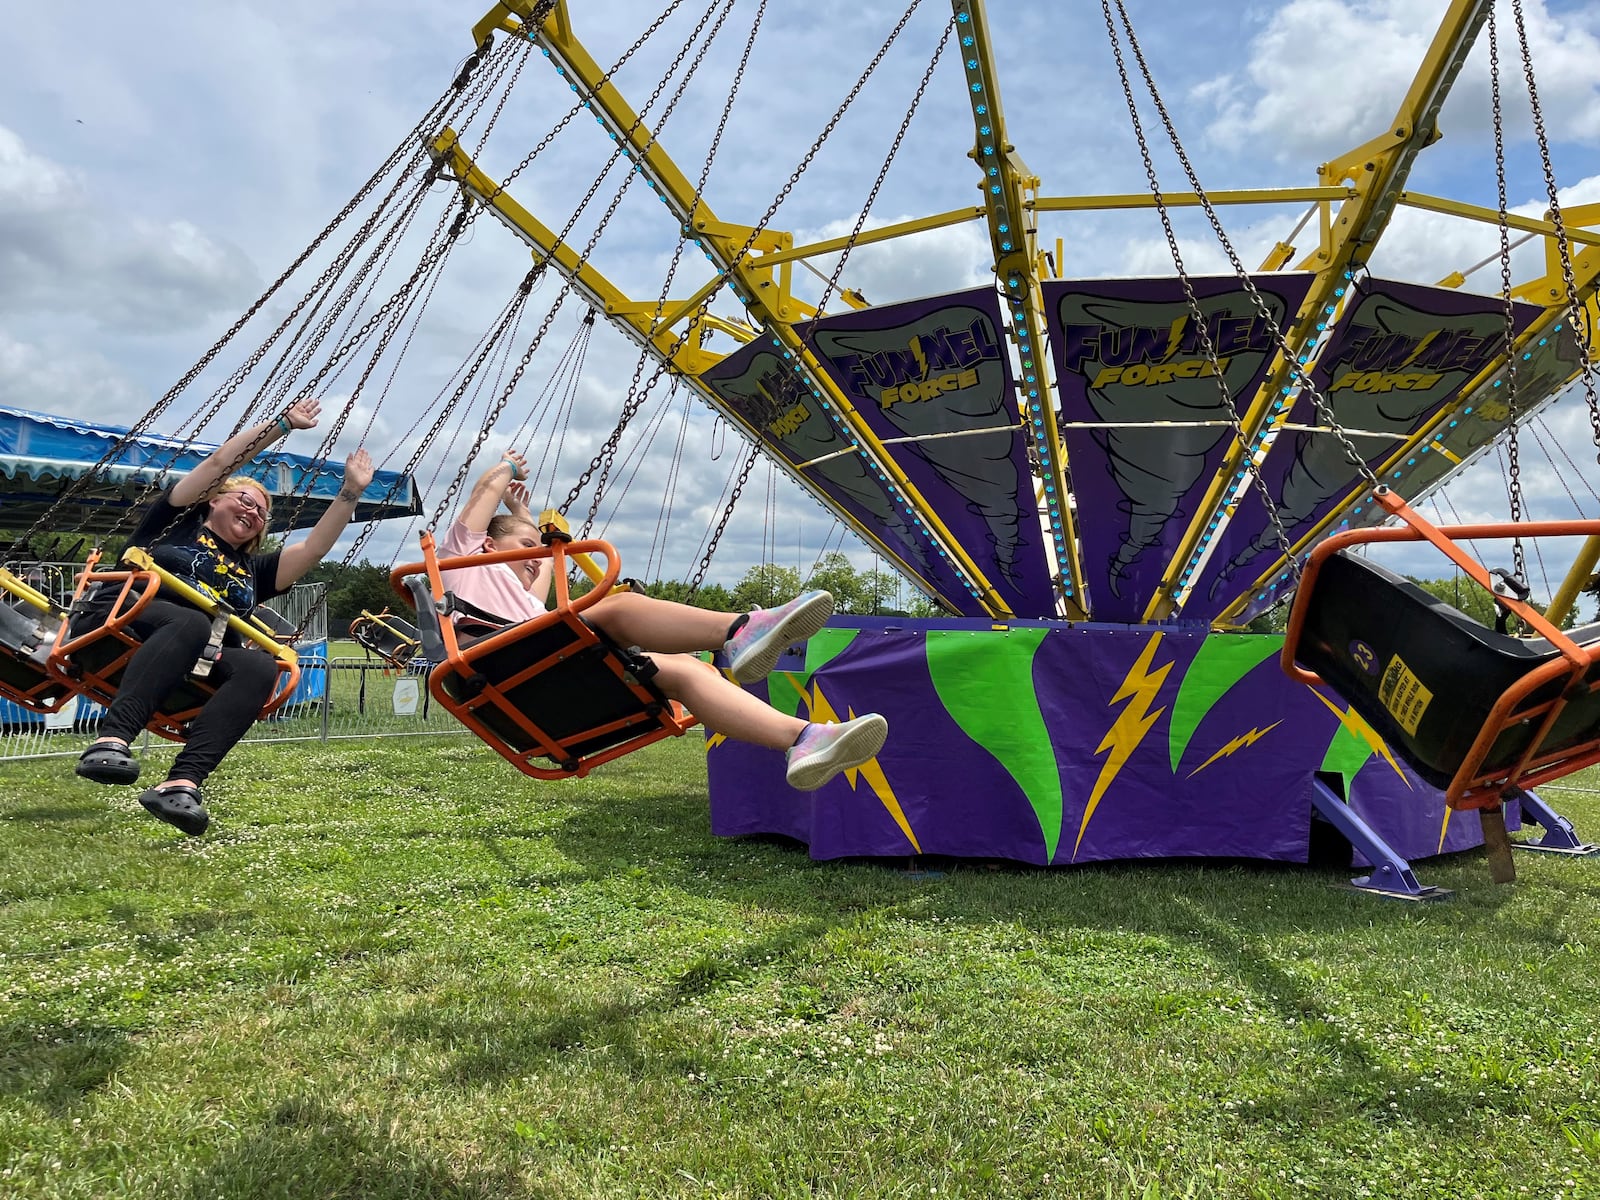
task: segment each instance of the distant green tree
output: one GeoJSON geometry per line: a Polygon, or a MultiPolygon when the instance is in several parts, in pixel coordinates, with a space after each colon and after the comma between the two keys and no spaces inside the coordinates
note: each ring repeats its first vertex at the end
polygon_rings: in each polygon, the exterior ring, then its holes
{"type": "Polygon", "coordinates": [[[341,632],[365,610],[376,614],[387,608],[393,611],[403,611],[403,604],[390,586],[388,569],[364,560],[350,567],[338,562],[323,562],[316,565],[301,579],[301,583],[324,583],[328,585],[327,600],[330,627],[341,632]]]}
{"type": "Polygon", "coordinates": [[[755,607],[769,608],[788,601],[802,589],[798,569],[773,564],[756,564],[749,569],[732,591],[733,611],[746,611],[755,607]]]}
{"type": "Polygon", "coordinates": [[[1495,624],[1498,611],[1489,593],[1465,575],[1458,574],[1454,577],[1428,580],[1410,578],[1410,582],[1462,612],[1476,621],[1492,628],[1495,624]]]}
{"type": "MultiPolygon", "coordinates": [[[[1461,572],[1452,577],[1433,580],[1410,579],[1413,583],[1480,623],[1493,628],[1497,621],[1499,610],[1488,592],[1461,572]]],[[[1575,613],[1569,610],[1558,627],[1571,628],[1575,622],[1575,613]]],[[[1542,614],[1549,605],[1532,598],[1529,603],[1542,614]]],[[[1517,626],[1513,622],[1512,630],[1517,632],[1517,626]]]]}
{"type": "Polygon", "coordinates": [[[893,573],[876,569],[860,573],[860,587],[863,594],[861,612],[865,614],[886,615],[907,615],[891,609],[891,603],[896,595],[900,582],[893,573]]]}
{"type": "Polygon", "coordinates": [[[818,561],[816,568],[804,585],[807,589],[826,590],[833,595],[839,612],[857,614],[871,611],[871,601],[861,576],[842,552],[834,551],[823,555],[818,561]]]}
{"type": "Polygon", "coordinates": [[[719,583],[703,584],[692,600],[694,606],[713,611],[724,612],[737,611],[732,594],[725,586],[719,583]]]}
{"type": "Polygon", "coordinates": [[[1281,634],[1286,631],[1291,604],[1284,603],[1275,605],[1251,620],[1246,627],[1246,631],[1254,633],[1273,634],[1281,634]]]}

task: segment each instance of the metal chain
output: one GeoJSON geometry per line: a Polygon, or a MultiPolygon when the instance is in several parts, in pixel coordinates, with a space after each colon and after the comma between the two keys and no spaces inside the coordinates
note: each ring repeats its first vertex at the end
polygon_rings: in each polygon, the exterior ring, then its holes
{"type": "Polygon", "coordinates": [[[686,602],[692,602],[702,584],[718,545],[738,500],[760,453],[759,443],[752,443],[750,452],[741,470],[727,504],[703,554],[696,572],[689,584],[686,602]]]}
{"type": "MultiPolygon", "coordinates": [[[[439,113],[449,107],[453,89],[440,96],[419,121],[303,251],[280,274],[193,365],[168,390],[121,438],[117,439],[87,471],[64,490],[28,531],[14,539],[10,552],[16,553],[55,519],[55,514],[66,504],[86,492],[103,473],[138,438],[146,434],[156,421],[302,266],[373,191],[401,159],[415,152],[415,140],[421,130],[434,121],[439,113]]],[[[256,363],[266,353],[264,348],[254,356],[256,363]]]]}
{"type": "MultiPolygon", "coordinates": [[[[736,263],[748,253],[756,238],[769,222],[843,116],[882,61],[919,6],[922,0],[913,0],[830,119],[733,259],[736,263]]],[[[753,440],[750,455],[691,582],[688,595],[691,600],[698,591],[756,458],[760,452],[760,443],[753,440]]],[[[687,337],[709,305],[711,297],[705,302],[691,318],[682,336],[687,337]]]]}
{"type": "MultiPolygon", "coordinates": [[[[1283,557],[1298,584],[1300,576],[1300,564],[1264,478],[1250,458],[1250,446],[1211,336],[1208,319],[1201,306],[1185,267],[1169,211],[1163,199],[1148,142],[1144,133],[1108,0],[1101,0],[1103,14],[1133,127],[1155,204],[1203,351],[1216,382],[1223,409],[1245,461],[1241,466],[1249,471],[1262,500],[1283,557]]],[[[1123,18],[1132,45],[1132,32],[1124,11],[1123,18]]],[[[1117,0],[1118,10],[1122,9],[1121,0],[1117,0]]]]}
{"type": "MultiPolygon", "coordinates": [[[[489,431],[505,407],[558,313],[571,293],[573,285],[569,278],[525,350],[510,379],[487,415],[469,455],[461,465],[447,490],[445,502],[436,510],[428,529],[437,527],[451,498],[460,491],[489,431]]],[[[562,229],[553,240],[553,246],[563,245],[581,215],[598,191],[605,177],[623,151],[620,138],[618,147],[604,165],[562,229]]],[[[597,244],[608,220],[620,203],[637,174],[630,171],[578,259],[576,270],[580,270],[597,244]]],[[[469,222],[503,192],[512,180],[549,142],[573,114],[569,115],[499,184],[485,202],[475,208],[469,222]]],[[[643,43],[677,6],[676,0],[624,56],[619,65],[643,43]]],[[[554,257],[553,250],[538,258],[528,278],[528,287],[554,257]]],[[[644,108],[646,113],[668,82],[663,79],[644,108]]],[[[628,132],[629,139],[644,117],[643,111],[628,132]]]]}
{"type": "MultiPolygon", "coordinates": [[[[1517,359],[1514,349],[1516,334],[1511,275],[1511,254],[1508,215],[1508,199],[1502,107],[1502,83],[1495,4],[1491,2],[1487,19],[1497,191],[1497,211],[1501,289],[1503,305],[1502,342],[1506,363],[1506,401],[1509,412],[1506,441],[1507,472],[1506,479],[1510,520],[1515,524],[1523,519],[1523,495],[1520,477],[1517,359]]],[[[1527,581],[1525,552],[1521,536],[1513,538],[1513,570],[1517,580],[1525,585],[1527,581]]]]}
{"type": "MultiPolygon", "coordinates": [[[[423,451],[447,422],[456,405],[465,394],[477,372],[521,310],[539,273],[538,268],[533,268],[519,285],[517,294],[503,311],[496,329],[483,344],[471,367],[463,377],[426,436],[403,470],[408,473],[420,459],[423,451]]],[[[427,526],[430,531],[436,528],[464,482],[464,469],[453,479],[427,526]]],[[[468,459],[469,464],[476,457],[492,426],[492,421],[486,421],[480,428],[468,459]]],[[[512,389],[526,365],[525,357],[514,372],[512,389]]]]}
{"type": "MultiPolygon", "coordinates": [[[[592,530],[624,431],[643,406],[665,367],[658,367],[641,391],[639,382],[647,359],[641,351],[616,426],[577,484],[559,508],[564,514],[598,470],[600,475],[579,537],[587,537],[592,530]]],[[[641,157],[656,145],[659,135],[720,31],[736,0],[729,0],[696,54],[642,151],[641,157]]],[[[657,85],[634,123],[618,141],[618,155],[625,143],[631,145],[635,133],[666,87],[671,77],[670,71],[657,85]]],[[[714,0],[679,50],[678,63],[698,39],[719,3],[714,0]]],[[[602,229],[621,196],[620,190],[600,224],[602,229]]],[[[657,311],[664,305],[664,291],[657,311]]],[[[583,258],[595,244],[592,240],[583,258]]],[[[637,176],[629,174],[628,183],[637,176]]]]}
{"type": "MultiPolygon", "coordinates": [[[[760,0],[724,102],[716,128],[687,207],[686,219],[691,220],[698,209],[736,99],[741,89],[751,55],[766,14],[767,0],[760,0]]],[[[658,295],[649,339],[653,339],[660,327],[659,323],[691,232],[687,223],[682,229],[658,295]]],[[[630,421],[642,402],[633,405],[633,414],[628,408],[640,391],[640,380],[648,363],[650,340],[641,346],[625,398],[617,434],[630,421]]],[[[598,511],[601,496],[613,463],[601,463],[594,501],[583,528],[583,536],[588,536],[598,511]]],[[[674,355],[687,341],[690,331],[697,327],[704,309],[694,313],[683,334],[676,339],[667,357],[674,355]]],[[[646,394],[653,390],[666,370],[666,359],[661,359],[642,387],[646,394]]],[[[581,483],[563,502],[564,513],[585,485],[581,483]]],[[[594,471],[596,463],[592,461],[589,470],[594,471]]]]}
{"type": "Polygon", "coordinates": [[[1561,266],[1569,324],[1579,352],[1582,381],[1594,443],[1600,448],[1600,396],[1597,396],[1592,357],[1593,348],[1584,317],[1584,309],[1578,298],[1569,240],[1566,233],[1550,154],[1548,138],[1532,64],[1531,51],[1526,31],[1522,0],[1513,0],[1513,9],[1534,127],[1550,204],[1549,217],[1554,228],[1561,266]]]}
{"type": "Polygon", "coordinates": [[[1242,287],[1246,292],[1299,388],[1309,395],[1319,416],[1338,440],[1346,456],[1374,490],[1384,485],[1358,451],[1338,421],[1330,406],[1288,345],[1282,329],[1239,258],[1182,145],[1172,120],[1151,75],[1122,0],[1115,0],[1133,52],[1178,158],[1207,218],[1218,238],[1242,287]]]}
{"type": "Polygon", "coordinates": [[[845,266],[906,134],[941,58],[956,22],[953,14],[946,26],[892,142],[885,159],[840,253],[838,260],[816,307],[820,317],[833,295],[845,266]]]}

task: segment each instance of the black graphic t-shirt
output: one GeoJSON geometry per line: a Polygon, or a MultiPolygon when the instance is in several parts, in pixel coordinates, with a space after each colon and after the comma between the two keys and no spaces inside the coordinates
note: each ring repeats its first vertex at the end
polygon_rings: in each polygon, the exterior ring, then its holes
{"type": "MultiPolygon", "coordinates": [[[[204,525],[210,509],[206,502],[181,509],[170,504],[170,490],[153,502],[130,537],[129,544],[146,549],[157,564],[243,616],[259,603],[286,590],[276,587],[280,551],[255,556],[237,550],[204,525]]],[[[178,596],[166,596],[162,598],[182,602],[178,596]]]]}

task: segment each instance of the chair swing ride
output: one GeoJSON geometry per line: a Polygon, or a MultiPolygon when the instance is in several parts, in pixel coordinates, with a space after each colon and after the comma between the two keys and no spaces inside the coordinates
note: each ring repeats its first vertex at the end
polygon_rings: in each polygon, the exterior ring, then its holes
{"type": "MultiPolygon", "coordinates": [[[[453,82],[306,252],[129,434],[147,430],[300,268],[325,262],[307,294],[215,391],[191,428],[217,418],[261,363],[270,362],[234,428],[358,373],[324,453],[362,400],[377,413],[452,253],[488,214],[531,248],[533,263],[428,411],[405,469],[474,425],[471,448],[421,536],[422,561],[394,569],[394,588],[417,615],[363,614],[361,641],[393,662],[425,657],[434,698],[517,768],[540,779],[577,774],[694,723],[651,687],[641,664],[590,631],[580,612],[618,580],[618,554],[592,533],[627,434],[662,377],[708,406],[752,447],[727,477],[727,506],[701,545],[697,587],[759,455],[949,615],[937,619],[837,618],[760,686],[774,706],[819,720],[882,711],[892,734],[880,757],[800,803],[770,753],[708,739],[712,830],[800,837],[817,857],[947,854],[1061,865],[1128,857],[1217,856],[1309,861],[1318,829],[1333,829],[1372,890],[1423,897],[1407,859],[1488,843],[1497,879],[1510,877],[1504,815],[1537,821],[1545,850],[1589,850],[1529,788],[1600,760],[1600,629],[1559,628],[1600,555],[1600,521],[1522,521],[1516,438],[1577,379],[1600,437],[1593,373],[1600,206],[1560,205],[1519,0],[1510,1],[1551,203],[1541,219],[1509,212],[1500,121],[1499,29],[1493,0],[1452,0],[1393,122],[1381,136],[1323,165],[1316,187],[1206,192],[1147,65],[1124,0],[1102,0],[1103,23],[1150,189],[1134,196],[1046,196],[1008,138],[991,24],[981,0],[909,4],[759,222],[729,223],[706,202],[708,180],[767,8],[758,5],[696,182],[663,148],[664,127],[738,0],[711,0],[640,111],[618,89],[629,58],[681,13],[675,0],[609,69],[591,57],[565,0],[501,0],[473,29],[474,52],[453,82]],[[432,538],[568,300],[589,307],[527,421],[570,420],[590,331],[601,314],[639,355],[615,428],[561,504],[541,518],[547,544],[522,554],[556,559],[557,605],[547,616],[464,646],[449,617],[455,609],[432,538]],[[850,233],[800,246],[772,217],[892,49],[921,37],[931,58],[850,233]],[[874,202],[944,55],[959,63],[980,204],[866,228],[874,202]],[[1405,190],[1416,156],[1439,138],[1437,113],[1484,29],[1490,41],[1499,206],[1493,209],[1405,190]],[[1467,270],[1432,286],[1375,277],[1366,266],[1397,208],[1443,213],[1499,230],[1500,293],[1463,292],[1467,270]],[[985,230],[994,281],[944,294],[874,304],[842,283],[852,252],[971,225],[985,230]],[[1041,219],[1136,208],[1160,218],[1174,270],[1161,278],[1073,279],[1040,235],[1041,219]],[[655,297],[635,300],[596,265],[609,221],[637,180],[665,217],[673,258],[655,297]],[[1352,550],[1401,539],[1428,540],[1521,624],[1520,636],[1479,625],[1352,550]],[[1498,447],[1510,450],[1511,523],[1439,528],[1410,506],[1498,447]],[[482,165],[507,138],[489,140],[526,65],[543,57],[568,95],[566,114],[498,181],[482,165]],[[606,160],[561,228],[548,227],[511,194],[536,157],[595,131],[606,160]],[[1252,271],[1227,239],[1220,207],[1309,204],[1307,218],[1252,271]],[[1526,602],[1522,538],[1588,537],[1569,577],[1543,612],[1526,602]],[[1200,210],[1232,265],[1231,275],[1191,275],[1173,227],[1178,209],[1200,210]],[[1191,190],[1163,191],[1135,92],[1141,80],[1191,190]],[[1462,543],[1510,538],[1517,570],[1499,585],[1462,543]],[[1543,273],[1512,286],[1511,230],[1544,246],[1543,273]],[[1286,638],[1242,632],[1250,621],[1293,597],[1286,638]],[[524,344],[523,317],[554,275],[555,302],[524,344]],[[602,216],[584,215],[615,170],[622,178],[602,216]],[[592,483],[590,506],[574,541],[567,516],[592,483]],[[1295,261],[1294,238],[1315,218],[1318,244],[1295,261]],[[567,566],[582,566],[595,588],[574,598],[567,566]],[[1482,827],[1450,819],[1476,807],[1482,827]]],[[[115,688],[115,650],[88,653],[63,613],[10,572],[0,575],[0,695],[42,710],[74,691],[115,688]]],[[[152,572],[136,564],[84,576],[135,600],[152,572]]],[[[155,730],[181,737],[183,711],[155,730]]]]}

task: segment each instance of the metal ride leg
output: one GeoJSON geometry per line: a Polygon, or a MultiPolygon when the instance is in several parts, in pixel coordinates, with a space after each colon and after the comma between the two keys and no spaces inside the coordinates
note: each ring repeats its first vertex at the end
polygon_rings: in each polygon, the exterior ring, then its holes
{"type": "Polygon", "coordinates": [[[1520,789],[1513,799],[1521,804],[1524,821],[1538,824],[1545,832],[1537,841],[1517,840],[1512,842],[1513,848],[1528,851],[1582,856],[1600,853],[1600,845],[1580,841],[1572,824],[1548,806],[1537,794],[1520,789]]]}
{"type": "Polygon", "coordinates": [[[1316,778],[1313,782],[1312,804],[1316,811],[1343,834],[1374,866],[1371,874],[1350,880],[1353,886],[1385,897],[1408,900],[1438,900],[1451,894],[1447,889],[1419,884],[1409,863],[1401,857],[1323,780],[1316,778]]]}

